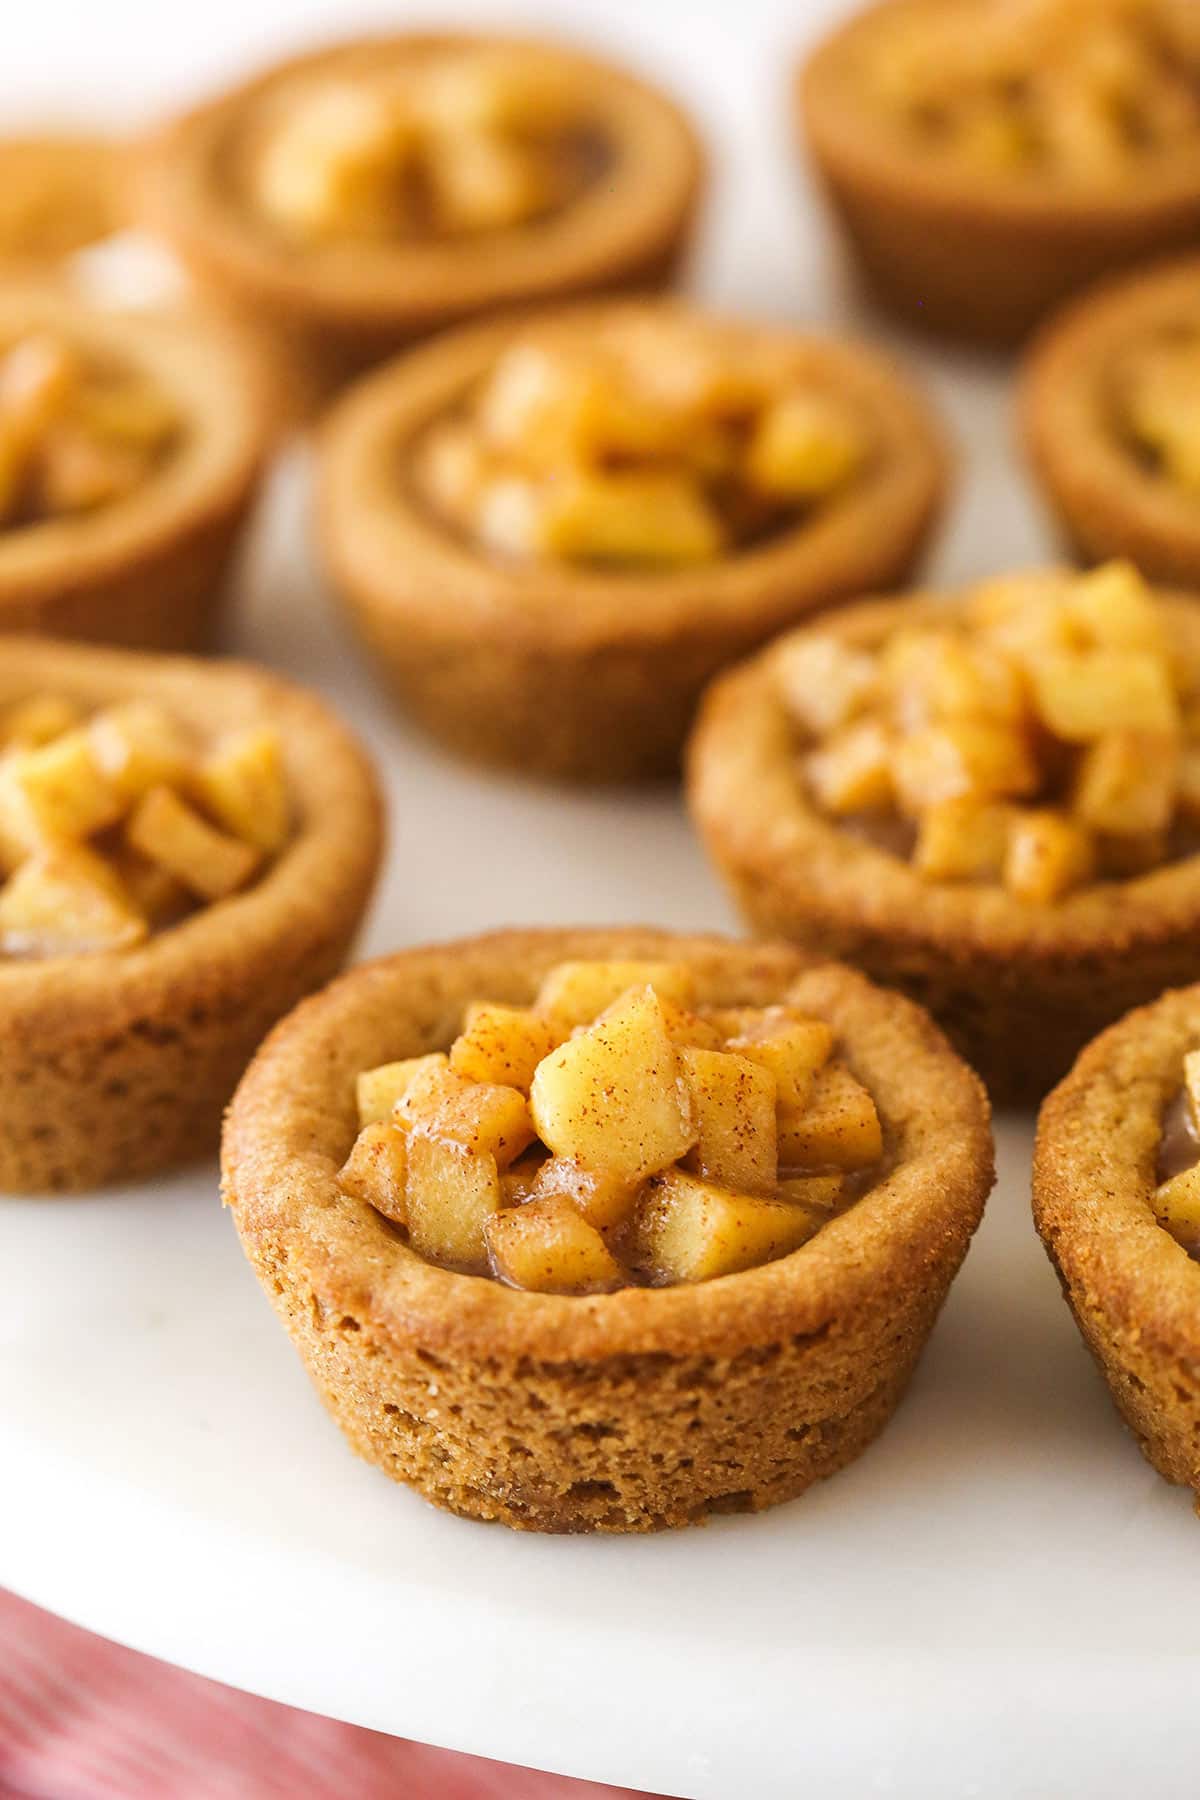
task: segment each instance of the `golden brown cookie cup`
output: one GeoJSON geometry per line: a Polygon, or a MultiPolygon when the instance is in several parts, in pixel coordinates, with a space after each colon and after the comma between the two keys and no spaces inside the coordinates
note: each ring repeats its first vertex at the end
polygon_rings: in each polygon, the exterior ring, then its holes
{"type": "Polygon", "coordinates": [[[1072,550],[1086,563],[1121,555],[1132,559],[1148,577],[1186,587],[1200,588],[1200,507],[1195,498],[1146,463],[1121,433],[1110,384],[1114,362],[1141,341],[1175,329],[1194,329],[1200,320],[1200,256],[1170,262],[1105,285],[1055,317],[1033,346],[1021,380],[1021,421],[1025,446],[1055,518],[1072,550]]]}
{"type": "MultiPolygon", "coordinates": [[[[837,826],[817,811],[804,790],[792,725],[775,688],[772,647],[716,683],[705,698],[688,751],[688,797],[693,820],[718,871],[754,930],[845,959],[925,1004],[986,1083],[994,1104],[1035,1105],[1070,1066],[1082,1046],[1115,1017],[1195,974],[1200,927],[1200,858],[1190,857],[1133,879],[1093,885],[1046,906],[1016,898],[997,885],[932,883],[900,859],[837,826]]],[[[821,622],[821,631],[872,648],[898,628],[944,617],[944,603],[919,595],[902,602],[865,603],[821,622]]],[[[1200,652],[1200,609],[1187,600],[1168,599],[1170,627],[1200,652]]]]}
{"type": "Polygon", "coordinates": [[[1069,189],[1038,177],[992,175],[906,147],[902,128],[893,127],[862,91],[859,59],[884,16],[944,10],[944,0],[885,0],[856,14],[817,47],[799,71],[797,98],[803,136],[858,266],[877,297],[911,322],[935,333],[988,346],[1005,347],[1022,339],[1054,306],[1109,271],[1194,245],[1200,237],[1200,148],[1132,166],[1126,178],[1106,170],[1103,184],[1069,189]]]}
{"type": "Polygon", "coordinates": [[[401,954],[352,972],[283,1021],[254,1061],[229,1112],[224,1142],[224,1191],[247,1253],[327,1406],[358,1453],[436,1503],[464,1515],[542,1531],[643,1531],[697,1521],[713,1510],[758,1509],[792,1497],[855,1458],[883,1426],[898,1402],[979,1218],[993,1174],[987,1107],[978,1085],[921,1011],[844,970],[787,949],[643,930],[508,932],[401,954]],[[467,1002],[481,995],[527,1004],[546,970],[563,958],[666,957],[693,965],[704,997],[756,1005],[788,998],[832,1022],[853,1072],[871,1088],[885,1125],[885,1165],[878,1185],[795,1254],[751,1271],[699,1284],[575,1298],[522,1292],[425,1264],[372,1208],[343,1194],[335,1177],[356,1133],[355,1074],[365,1066],[449,1044],[467,1002]]]}
{"type": "Polygon", "coordinates": [[[331,581],[389,685],[424,728],[463,755],[544,776],[593,781],[634,779],[673,774],[699,693],[715,672],[796,619],[857,592],[901,582],[918,558],[938,513],[946,478],[940,433],[923,403],[885,361],[857,345],[798,338],[811,379],[860,408],[874,436],[871,461],[843,495],[763,545],[693,571],[606,573],[567,565],[507,566],[452,535],[404,481],[404,461],[414,440],[479,380],[518,331],[553,341],[586,340],[599,321],[671,317],[671,303],[563,309],[522,325],[495,324],[455,334],[377,372],[344,398],[324,426],[318,481],[318,540],[331,581]]]}
{"type": "Polygon", "coordinates": [[[1047,1099],[1039,1120],[1033,1179],[1034,1218],[1082,1335],[1147,1460],[1168,1480],[1200,1491],[1200,1267],[1158,1222],[1153,1211],[1156,1160],[1165,1109],[1182,1084],[1182,1057],[1200,1043],[1200,986],[1163,994],[1157,1001],[1128,1015],[1088,1046],[1067,1078],[1047,1099]]]}
{"type": "Polygon", "coordinates": [[[134,493],[84,516],[62,517],[18,529],[0,529],[0,633],[28,632],[140,648],[187,651],[210,648],[219,629],[228,574],[255,493],[272,426],[271,400],[257,363],[237,336],[202,315],[110,312],[81,301],[59,287],[21,282],[0,289],[0,339],[42,329],[119,366],[147,376],[175,404],[182,439],[134,493]]]}
{"type": "Polygon", "coordinates": [[[344,728],[316,697],[250,665],[154,657],[48,642],[9,639],[0,653],[0,707],[38,692],[58,693],[88,709],[130,699],[154,699],[201,734],[266,722],[278,733],[297,816],[293,836],[272,866],[245,891],[203,909],[130,951],[31,961],[0,960],[0,1191],[70,1191],[146,1175],[214,1151],[221,1113],[254,1050],[275,1020],[342,966],[369,899],[381,851],[380,805],[371,766],[344,728]]]}
{"type": "Polygon", "coordinates": [[[617,66],[541,41],[453,34],[415,33],[364,39],[302,55],[270,69],[168,125],[143,147],[140,190],[147,221],[166,237],[210,299],[264,331],[285,355],[309,411],[352,377],[412,342],[452,324],[509,306],[582,294],[650,288],[670,282],[689,245],[705,176],[703,151],[690,121],[667,97],[617,66]],[[552,218],[507,232],[432,244],[350,245],[319,259],[282,246],[233,194],[222,166],[230,139],[253,109],[302,78],[321,73],[348,77],[440,51],[525,48],[560,58],[579,78],[610,135],[616,161],[604,177],[552,218]]]}

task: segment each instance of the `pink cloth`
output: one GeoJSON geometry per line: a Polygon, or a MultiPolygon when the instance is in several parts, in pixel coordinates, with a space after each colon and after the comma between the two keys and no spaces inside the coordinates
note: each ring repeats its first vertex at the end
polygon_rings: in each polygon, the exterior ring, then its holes
{"type": "Polygon", "coordinates": [[[0,1800],[646,1800],[625,1790],[557,1777],[388,1737],[244,1694],[86,1633],[0,1590],[0,1800]]]}

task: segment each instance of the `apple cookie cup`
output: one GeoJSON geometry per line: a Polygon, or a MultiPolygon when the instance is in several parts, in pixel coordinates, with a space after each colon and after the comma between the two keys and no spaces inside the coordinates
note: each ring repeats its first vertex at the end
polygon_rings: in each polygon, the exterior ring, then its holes
{"type": "Polygon", "coordinates": [[[1193,255],[1108,283],[1057,315],[1037,338],[1021,374],[1020,409],[1024,447],[1065,541],[1082,562],[1093,563],[1111,556],[1129,556],[1148,578],[1190,589],[1200,588],[1200,437],[1195,398],[1200,386],[1200,260],[1193,255]]]}
{"type": "Polygon", "coordinates": [[[1195,1132],[1196,1048],[1200,1043],[1200,987],[1175,990],[1125,1017],[1090,1044],[1041,1110],[1033,1172],[1034,1219],[1085,1344],[1095,1358],[1117,1407],[1152,1466],[1169,1481],[1200,1491],[1200,1186],[1196,1165],[1200,1151],[1195,1132]],[[1188,1108],[1190,1146],[1181,1169],[1175,1117],[1182,1095],[1188,1108]]]}
{"type": "MultiPolygon", "coordinates": [[[[557,780],[618,781],[673,776],[700,691],[715,672],[794,620],[864,590],[900,584],[920,556],[939,514],[947,477],[939,428],[919,397],[889,365],[864,348],[737,324],[667,302],[571,309],[451,335],[371,376],[344,398],[325,425],[319,467],[317,539],[331,583],[389,686],[421,726],[464,756],[557,780]],[[749,400],[783,428],[771,449],[793,485],[788,493],[738,492],[738,514],[765,515],[769,530],[742,542],[707,499],[698,471],[679,467],[698,441],[740,461],[749,400]],[[480,486],[470,475],[463,516],[449,516],[417,478],[475,458],[460,421],[479,393],[479,433],[521,437],[508,418],[528,421],[538,467],[522,465],[523,442],[505,448],[495,480],[484,445],[480,486]],[[626,342],[657,347],[656,366],[695,392],[652,400],[638,384],[597,381],[587,359],[612,342],[618,369],[626,342]],[[621,438],[632,467],[612,473],[621,438]]],[[[458,503],[457,473],[446,484],[458,503]]]]}
{"type": "Polygon", "coordinates": [[[705,182],[705,153],[691,122],[669,97],[622,68],[547,41],[415,32],[345,42],[286,61],[167,124],[142,146],[140,194],[147,219],[169,241],[211,301],[269,340],[290,370],[299,410],[314,412],[341,386],[381,360],[443,329],[502,309],[592,294],[646,291],[671,282],[688,252],[705,182]]]}
{"type": "MultiPolygon", "coordinates": [[[[849,972],[791,951],[648,931],[512,932],[398,955],[348,974],[277,1027],[243,1081],[226,1122],[223,1188],[246,1252],[326,1405],[357,1453],[437,1504],[464,1515],[541,1531],[643,1531],[695,1522],[714,1510],[761,1508],[794,1496],[852,1460],[878,1434],[899,1401],[978,1220],[993,1173],[987,1110],[980,1088],[920,1010],[849,972]],[[699,1004],[738,1008],[784,1005],[827,1022],[841,1056],[877,1105],[884,1145],[873,1185],[792,1252],[720,1277],[604,1291],[527,1291],[428,1262],[396,1223],[362,1198],[350,1158],[361,1117],[355,1090],[362,1072],[449,1048],[472,1001],[528,1010],[550,971],[576,958],[685,964],[699,1004]]],[[[499,1214],[520,1228],[539,1208],[530,1198],[499,1214]]]]}
{"type": "MultiPolygon", "coordinates": [[[[158,657],[23,639],[5,640],[0,665],[0,716],[14,715],[40,695],[87,715],[118,721],[151,704],[202,743],[270,735],[281,764],[287,826],[270,855],[202,820],[193,808],[159,784],[135,809],[113,862],[85,844],[49,841],[0,888],[0,1044],[6,1077],[0,1112],[0,1189],[19,1192],[69,1192],[166,1170],[215,1150],[222,1110],[256,1047],[276,1019],[339,969],[349,952],[372,890],[382,846],[381,806],[371,768],[353,739],[317,698],[252,666],[158,657]]],[[[81,768],[64,753],[57,771],[36,751],[29,766],[46,764],[54,805],[90,804],[92,795],[75,782],[81,768]]],[[[21,760],[5,766],[1,836],[29,810],[21,760]]],[[[260,835],[266,816],[257,809],[247,832],[260,835]]],[[[84,739],[77,731],[60,742],[69,749],[84,739]]]]}
{"type": "Polygon", "coordinates": [[[925,1005],[986,1083],[995,1105],[1035,1105],[1071,1065],[1083,1045],[1125,1011],[1194,976],[1200,914],[1200,872],[1191,825],[1195,754],[1189,694],[1200,668],[1200,615],[1190,601],[1148,593],[1128,566],[1114,565],[1080,578],[1067,571],[1002,578],[960,598],[928,596],[861,605],[789,635],[713,685],[703,704],[688,753],[688,800],[694,822],[717,870],[753,929],[843,958],[925,1005]],[[1014,630],[1027,648],[1011,663],[998,640],[959,635],[970,607],[1004,617],[1014,602],[1029,626],[1014,630]],[[1127,728],[1140,661],[1158,718],[1152,729],[1127,728]],[[1042,706],[1068,736],[1057,736],[1042,706]]]}
{"type": "Polygon", "coordinates": [[[240,335],[204,316],[115,312],[87,304],[63,290],[25,278],[0,292],[0,630],[170,651],[209,650],[219,630],[232,568],[274,428],[274,401],[260,364],[240,335]]]}
{"type": "Polygon", "coordinates": [[[1123,21],[1105,1],[1073,8],[1044,0],[1014,10],[1002,0],[874,0],[836,28],[804,61],[794,89],[799,127],[857,266],[879,300],[920,329],[998,349],[1018,343],[1056,305],[1109,272],[1194,245],[1200,224],[1200,111],[1193,91],[1200,49],[1184,6],[1147,6],[1123,21]]]}

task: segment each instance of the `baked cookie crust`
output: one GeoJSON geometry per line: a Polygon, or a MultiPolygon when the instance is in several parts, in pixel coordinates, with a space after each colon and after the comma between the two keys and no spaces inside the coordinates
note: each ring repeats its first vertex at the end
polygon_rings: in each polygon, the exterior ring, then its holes
{"type": "Polygon", "coordinates": [[[508,566],[454,537],[402,480],[405,447],[471,389],[513,341],[584,343],[597,327],[623,319],[695,320],[690,308],[670,302],[620,302],[578,307],[455,333],[376,373],[344,398],[326,423],[320,451],[317,522],[318,545],[333,585],[390,686],[423,727],[466,756],[550,777],[597,782],[673,775],[700,691],[715,672],[809,612],[864,591],[901,583],[923,550],[947,486],[947,464],[939,429],[921,399],[883,358],[858,345],[774,333],[795,344],[815,383],[854,401],[874,433],[873,459],[842,495],[772,538],[705,567],[661,572],[603,570],[552,564],[508,566]]]}
{"type": "Polygon", "coordinates": [[[1034,344],[1021,378],[1020,415],[1024,445],[1066,541],[1083,562],[1095,562],[1112,555],[1129,556],[1149,578],[1188,587],[1200,587],[1200,502],[1145,462],[1119,434],[1109,384],[1115,357],[1157,334],[1194,328],[1200,317],[1200,258],[1189,256],[1107,284],[1055,317],[1034,344]]]}
{"type": "Polygon", "coordinates": [[[251,665],[144,656],[52,642],[7,638],[0,653],[0,706],[50,691],[89,709],[120,701],[154,699],[200,734],[266,723],[278,733],[297,819],[289,843],[255,884],[124,951],[31,961],[0,959],[0,1053],[5,1075],[0,1111],[0,1191],[70,1191],[140,1177],[215,1150],[222,1110],[256,1047],[275,1020],[342,966],[371,893],[381,851],[381,806],[371,767],[347,731],[316,697],[251,665]]]}
{"type": "Polygon", "coordinates": [[[227,577],[273,430],[273,403],[257,362],[231,330],[199,315],[112,312],[93,306],[50,284],[13,281],[0,290],[0,341],[39,331],[150,378],[178,409],[182,441],[136,492],[81,517],[63,517],[0,532],[0,633],[31,632],[138,648],[185,651],[210,648],[219,627],[227,577]]]}
{"type": "Polygon", "coordinates": [[[1065,1081],[1050,1095],[1040,1114],[1033,1177],[1034,1218],[1080,1331],[1147,1460],[1168,1480],[1200,1492],[1200,1267],[1154,1215],[1155,1167],[1165,1108],[1181,1086],[1183,1056],[1200,1042],[1200,986],[1173,991],[1124,1018],[1088,1046],[1065,1081]]]}
{"type": "Polygon", "coordinates": [[[302,1006],[274,1031],[242,1083],[226,1121],[223,1188],[246,1252],[330,1412],[360,1455],[456,1513],[538,1531],[643,1531],[695,1522],[713,1510],[758,1509],[792,1497],[852,1460],[880,1430],[899,1401],[978,1220],[993,1176],[987,1107],[981,1089],[922,1011],[851,972],[788,949],[649,930],[506,932],[400,954],[356,970],[302,1006]],[[466,1001],[482,995],[527,1004],[546,970],[566,957],[685,959],[715,1002],[758,1004],[787,998],[833,1023],[852,1069],[870,1088],[885,1124],[885,1164],[876,1186],[796,1253],[747,1272],[688,1286],[567,1297],[521,1292],[424,1263],[374,1210],[342,1192],[335,1177],[356,1133],[355,1075],[383,1058],[426,1052],[450,1043],[466,1001]]]}
{"type": "MultiPolygon", "coordinates": [[[[792,725],[774,683],[775,645],[715,683],[705,698],[688,750],[688,801],[695,825],[718,871],[754,930],[843,958],[923,1003],[985,1081],[995,1105],[1035,1105],[1067,1070],[1084,1044],[1121,1014],[1194,975],[1200,916],[1200,860],[1191,856],[1130,879],[1089,885],[1048,904],[1018,898],[997,885],[930,882],[904,860],[849,832],[817,811],[801,781],[792,725]]],[[[821,630],[850,645],[871,649],[903,625],[935,624],[946,616],[944,600],[922,594],[903,601],[868,602],[821,621],[821,630]]],[[[1200,650],[1200,615],[1192,602],[1162,594],[1172,631],[1200,650]]]]}
{"type": "Polygon", "coordinates": [[[546,41],[465,34],[412,33],[365,38],[307,53],[277,65],[170,123],[142,146],[140,192],[147,220],[168,239],[207,293],[268,332],[289,353],[295,377],[314,403],[374,363],[429,333],[498,308],[579,294],[650,288],[669,281],[686,252],[705,179],[704,153],[692,124],[669,98],[620,67],[546,41]],[[438,53],[480,49],[552,56],[583,84],[610,136],[616,160],[608,174],[555,216],[520,230],[487,235],[479,241],[348,247],[344,254],[317,261],[280,247],[247,210],[232,199],[222,174],[222,153],[241,120],[298,81],[318,74],[347,78],[438,53]]]}
{"type": "Polygon", "coordinates": [[[1125,173],[1106,168],[1102,180],[1068,187],[1019,172],[985,171],[906,147],[903,132],[891,127],[860,87],[861,58],[882,24],[907,14],[917,24],[946,10],[945,0],[883,0],[858,12],[816,47],[797,74],[796,103],[805,142],[862,273],[880,300],[925,330],[998,348],[1020,341],[1056,304],[1114,269],[1194,245],[1200,228],[1200,145],[1149,161],[1134,161],[1125,173]]]}

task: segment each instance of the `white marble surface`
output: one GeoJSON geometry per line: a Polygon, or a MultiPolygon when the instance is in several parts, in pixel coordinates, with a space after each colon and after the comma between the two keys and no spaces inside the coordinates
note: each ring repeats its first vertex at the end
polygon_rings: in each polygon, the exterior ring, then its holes
{"type": "MultiPolygon", "coordinates": [[[[1196,1794],[1198,1529],[1185,1497],[1157,1481],[1119,1428],[1073,1330],[1028,1219],[1028,1126],[1011,1120],[1001,1128],[1003,1178],[910,1398],[879,1446],[833,1483],[774,1513],[651,1541],[536,1540],[443,1517],[350,1457],[321,1410],[241,1257],[209,1170],[171,1183],[68,1201],[0,1202],[0,1582],[110,1636],[258,1692],[406,1735],[568,1772],[714,1800],[817,1794],[823,1799],[1123,1800],[1132,1788],[1168,1800],[1196,1794]]],[[[504,922],[645,920],[694,927],[731,922],[671,794],[565,797],[450,766],[383,709],[305,560],[304,467],[281,471],[247,577],[236,647],[323,687],[366,734],[386,766],[392,804],[392,851],[365,947],[371,951],[504,922]]],[[[709,122],[720,175],[695,285],[713,298],[787,318],[869,324],[843,293],[812,205],[787,161],[783,50],[833,10],[827,0],[682,4],[576,0],[569,21],[580,35],[624,48],[674,82],[709,122]]],[[[6,19],[0,110],[135,118],[262,52],[346,20],[332,0],[207,0],[202,8],[163,8],[153,0],[45,0],[6,19]]],[[[948,579],[983,574],[1047,548],[1011,451],[1002,370],[892,340],[931,382],[962,445],[964,475],[935,569],[948,579]]],[[[565,22],[566,8],[463,3],[457,15],[565,22]]],[[[357,7],[361,20],[395,19],[404,9],[382,3],[357,7]]]]}

